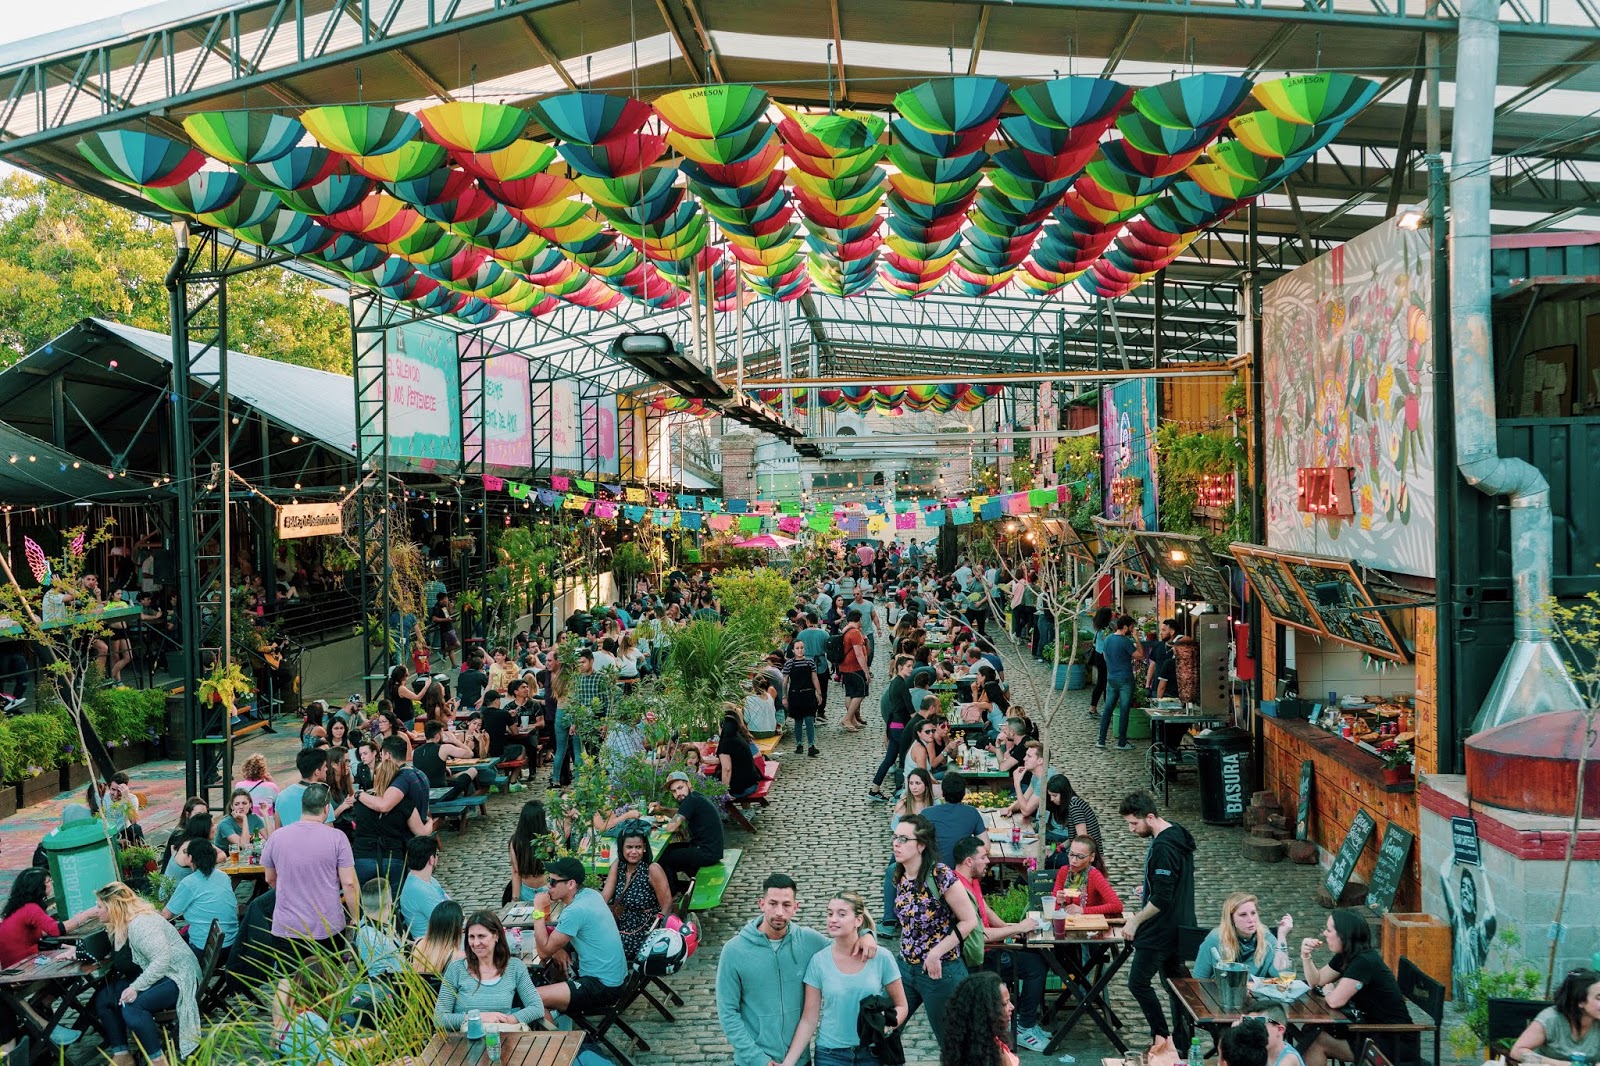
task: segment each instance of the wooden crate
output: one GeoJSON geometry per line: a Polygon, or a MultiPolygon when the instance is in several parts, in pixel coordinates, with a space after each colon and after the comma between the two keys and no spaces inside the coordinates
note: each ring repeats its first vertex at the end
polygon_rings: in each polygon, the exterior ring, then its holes
{"type": "Polygon", "coordinates": [[[1393,972],[1398,972],[1400,957],[1406,957],[1423,972],[1444,985],[1447,999],[1451,997],[1452,955],[1452,936],[1449,924],[1444,920],[1425,913],[1408,913],[1390,912],[1384,915],[1381,950],[1385,962],[1393,972]]]}

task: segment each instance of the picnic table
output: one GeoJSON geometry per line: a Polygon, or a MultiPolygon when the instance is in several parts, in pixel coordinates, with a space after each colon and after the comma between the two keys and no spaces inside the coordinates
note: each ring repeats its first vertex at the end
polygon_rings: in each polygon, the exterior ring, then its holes
{"type": "Polygon", "coordinates": [[[1008,816],[999,811],[987,811],[982,814],[989,847],[990,863],[1025,867],[1029,859],[1039,861],[1042,857],[1039,835],[1036,830],[1029,828],[1020,816],[1008,816]],[[1016,827],[1022,829],[1021,842],[1013,843],[1013,831],[1016,827]]]}
{"type": "MultiPolygon", "coordinates": [[[[500,1063],[504,1066],[570,1066],[576,1059],[585,1035],[582,1030],[562,1031],[508,1032],[500,1035],[500,1063]]],[[[418,1057],[418,1062],[427,1066],[478,1066],[490,1062],[483,1039],[469,1040],[461,1033],[437,1033],[418,1057]]]]}
{"type": "Polygon", "coordinates": [[[1222,1010],[1220,992],[1215,979],[1170,978],[1168,985],[1196,1026],[1205,1029],[1215,1037],[1247,1013],[1255,1012],[1270,1004],[1284,1005],[1290,1037],[1297,1046],[1303,1046],[1321,1030],[1338,1025],[1351,1025],[1356,1032],[1379,1033],[1421,1033],[1433,1029],[1432,1023],[1376,1024],[1359,1022],[1341,1010],[1330,1007],[1320,992],[1314,989],[1287,1005],[1280,999],[1264,997],[1251,992],[1247,994],[1244,1012],[1230,1012],[1222,1010]]]}
{"type": "Polygon", "coordinates": [[[0,971],[0,1008],[18,1019],[37,1053],[54,1048],[48,1036],[62,1021],[68,1010],[75,1011],[82,1023],[100,1029],[90,1002],[109,967],[109,961],[93,962],[81,960],[66,951],[53,954],[36,954],[0,971]]]}
{"type": "MultiPolygon", "coordinates": [[[[1126,1053],[1128,1046],[1118,1031],[1122,1026],[1110,1005],[1107,992],[1110,983],[1132,955],[1132,943],[1121,936],[1124,918],[1084,915],[1071,920],[1078,926],[1068,925],[1057,933],[1052,922],[1024,940],[1023,947],[1041,952],[1045,963],[1062,982],[1062,990],[1046,1013],[1051,1018],[1064,1007],[1069,996],[1077,997],[1073,1010],[1055,1030],[1044,1054],[1053,1054],[1086,1014],[1119,1052],[1126,1053]]],[[[1049,914],[1041,914],[1042,922],[1049,923],[1049,914]]]]}
{"type": "Polygon", "coordinates": [[[1014,782],[1009,771],[1000,771],[995,754],[985,751],[969,752],[968,759],[963,760],[963,764],[952,768],[958,770],[967,782],[969,789],[996,789],[1008,792],[1014,792],[1014,782]]]}

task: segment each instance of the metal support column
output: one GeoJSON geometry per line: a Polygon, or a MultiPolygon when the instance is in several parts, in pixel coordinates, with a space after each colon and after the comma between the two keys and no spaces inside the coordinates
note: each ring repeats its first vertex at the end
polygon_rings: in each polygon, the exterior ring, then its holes
{"type": "Polygon", "coordinates": [[[396,648],[397,641],[403,649],[405,634],[394,632],[390,542],[392,513],[388,419],[388,391],[387,368],[388,333],[396,306],[380,293],[360,290],[351,291],[352,364],[356,406],[357,483],[354,534],[360,564],[360,602],[363,613],[363,662],[367,697],[371,698],[377,679],[404,656],[396,648]]]}
{"type": "Polygon", "coordinates": [[[484,479],[488,472],[488,385],[487,364],[489,348],[477,336],[459,333],[457,340],[459,373],[461,384],[461,437],[463,448],[461,473],[467,478],[475,478],[477,483],[465,487],[466,494],[480,510],[483,520],[475,530],[474,578],[488,571],[488,494],[484,479]]]}

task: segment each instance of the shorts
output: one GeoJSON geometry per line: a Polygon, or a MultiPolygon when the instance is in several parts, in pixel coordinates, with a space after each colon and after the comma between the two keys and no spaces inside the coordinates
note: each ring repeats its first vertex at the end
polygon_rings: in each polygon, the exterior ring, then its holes
{"type": "Polygon", "coordinates": [[[842,672],[844,691],[846,698],[865,698],[868,693],[868,683],[865,673],[861,671],[842,672]]]}
{"type": "Polygon", "coordinates": [[[605,985],[593,977],[576,976],[568,979],[570,1009],[581,1012],[594,1012],[606,1009],[616,1002],[621,990],[605,985]]]}

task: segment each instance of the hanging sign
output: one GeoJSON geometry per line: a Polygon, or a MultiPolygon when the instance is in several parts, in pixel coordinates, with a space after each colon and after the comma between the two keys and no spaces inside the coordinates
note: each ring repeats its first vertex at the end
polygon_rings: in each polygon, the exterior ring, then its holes
{"type": "Polygon", "coordinates": [[[281,505],[277,512],[278,539],[294,539],[325,535],[336,535],[343,532],[342,503],[338,501],[281,505]]]}
{"type": "Polygon", "coordinates": [[[1451,818],[1451,837],[1455,863],[1474,866],[1481,866],[1481,847],[1475,819],[1470,816],[1456,816],[1451,818]]]}

